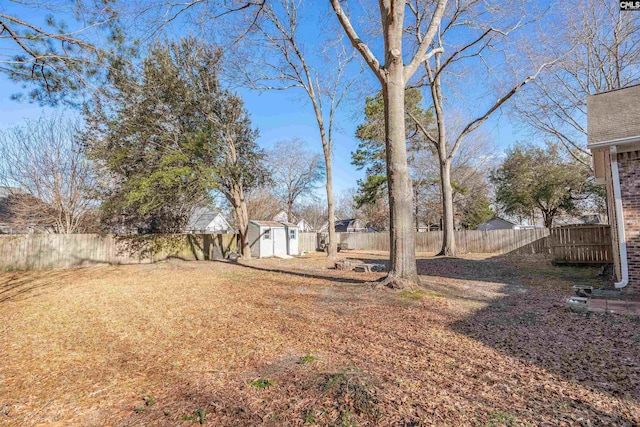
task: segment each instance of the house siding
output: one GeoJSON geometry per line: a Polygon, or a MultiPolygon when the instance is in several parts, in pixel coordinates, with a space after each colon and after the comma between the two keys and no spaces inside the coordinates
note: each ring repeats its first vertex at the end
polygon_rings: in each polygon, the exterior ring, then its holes
{"type": "Polygon", "coordinates": [[[638,120],[638,112],[640,105],[640,85],[636,85],[587,97],[587,107],[588,145],[594,156],[594,171],[597,182],[604,183],[607,195],[607,206],[611,228],[616,280],[620,281],[622,277],[617,218],[616,213],[616,202],[613,189],[612,160],[616,161],[618,166],[624,228],[626,244],[629,282],[622,292],[640,294],[640,150],[638,142],[640,138],[640,120],[638,120]],[[608,146],[616,146],[616,158],[612,159],[608,146]]]}
{"type": "Polygon", "coordinates": [[[635,294],[640,294],[640,151],[633,151],[631,152],[619,153],[617,156],[620,179],[621,195],[623,210],[629,274],[629,284],[624,291],[635,294]]]}
{"type": "Polygon", "coordinates": [[[299,229],[296,225],[285,223],[279,223],[271,221],[250,221],[248,235],[252,256],[258,258],[264,258],[279,255],[298,255],[298,247],[299,229]],[[295,239],[289,240],[289,230],[295,230],[295,239]],[[265,240],[264,235],[268,230],[270,234],[270,239],[265,240]]]}
{"type": "Polygon", "coordinates": [[[252,257],[256,258],[260,258],[260,227],[250,222],[248,229],[247,237],[249,244],[252,257]]]}

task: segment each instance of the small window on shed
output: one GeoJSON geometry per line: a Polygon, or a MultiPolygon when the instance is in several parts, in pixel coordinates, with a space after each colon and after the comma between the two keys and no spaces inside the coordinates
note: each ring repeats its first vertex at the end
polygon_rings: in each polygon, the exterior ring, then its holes
{"type": "Polygon", "coordinates": [[[296,230],[294,229],[290,229],[289,232],[289,236],[290,240],[295,240],[296,238],[296,230]]]}
{"type": "Polygon", "coordinates": [[[271,229],[269,228],[270,229],[265,229],[263,236],[263,240],[270,240],[271,238],[271,229]]]}

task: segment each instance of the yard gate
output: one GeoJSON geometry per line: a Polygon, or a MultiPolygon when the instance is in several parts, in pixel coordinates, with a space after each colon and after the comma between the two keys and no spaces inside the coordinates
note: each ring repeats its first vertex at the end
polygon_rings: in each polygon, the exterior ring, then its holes
{"type": "Polygon", "coordinates": [[[611,229],[609,225],[596,224],[592,225],[572,225],[552,228],[549,239],[549,246],[555,262],[560,263],[598,264],[613,263],[612,244],[611,229]]]}

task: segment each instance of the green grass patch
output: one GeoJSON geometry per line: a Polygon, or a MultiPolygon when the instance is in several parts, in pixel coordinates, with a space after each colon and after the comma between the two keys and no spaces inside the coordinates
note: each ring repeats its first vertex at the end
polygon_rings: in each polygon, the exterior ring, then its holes
{"type": "Polygon", "coordinates": [[[304,424],[313,424],[316,422],[315,411],[313,410],[308,410],[303,413],[303,420],[304,424]]]}
{"type": "Polygon", "coordinates": [[[144,395],[143,397],[144,405],[137,407],[136,407],[134,411],[138,414],[143,413],[146,409],[155,405],[155,400],[153,396],[149,395],[144,395]]]}
{"type": "Polygon", "coordinates": [[[490,417],[488,421],[485,425],[485,427],[516,427],[519,425],[516,417],[508,413],[502,412],[495,412],[490,414],[490,417]]]}
{"type": "Polygon", "coordinates": [[[186,415],[182,417],[183,422],[184,421],[189,421],[196,422],[201,425],[207,424],[206,423],[206,415],[207,415],[204,409],[200,408],[196,408],[193,412],[193,415],[186,415]]]}
{"type": "Polygon", "coordinates": [[[264,389],[275,385],[275,382],[269,379],[259,379],[252,381],[250,384],[250,386],[255,388],[264,389]]]}
{"type": "Polygon", "coordinates": [[[324,385],[325,390],[331,389],[335,384],[339,384],[343,382],[346,382],[346,375],[342,373],[338,373],[338,374],[331,375],[327,380],[324,385]]]}
{"type": "Polygon", "coordinates": [[[303,357],[298,361],[298,364],[302,365],[313,362],[317,360],[317,357],[311,355],[307,355],[303,357]]]}
{"type": "Polygon", "coordinates": [[[201,425],[206,423],[206,414],[205,410],[201,408],[198,408],[194,410],[194,412],[195,420],[201,425]]]}

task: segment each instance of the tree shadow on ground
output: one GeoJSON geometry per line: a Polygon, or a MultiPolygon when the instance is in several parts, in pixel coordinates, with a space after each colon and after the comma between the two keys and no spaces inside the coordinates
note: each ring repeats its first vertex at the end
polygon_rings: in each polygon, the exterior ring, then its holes
{"type": "MultiPolygon", "coordinates": [[[[614,396],[636,400],[640,398],[640,341],[640,319],[617,315],[576,314],[567,309],[565,302],[574,285],[597,282],[595,268],[557,267],[544,260],[527,261],[522,258],[495,257],[480,261],[445,258],[423,259],[418,262],[420,274],[463,280],[496,282],[505,284],[500,290],[501,297],[486,298],[487,306],[450,325],[451,329],[476,340],[507,355],[538,366],[562,378],[614,396]]],[[[432,288],[435,280],[423,279],[427,287],[432,288]]],[[[446,292],[447,284],[440,284],[438,289],[446,292]]],[[[455,291],[448,293],[453,297],[458,296],[455,291]]]]}
{"type": "MultiPolygon", "coordinates": [[[[565,303],[574,285],[583,284],[607,286],[605,282],[597,277],[597,267],[555,266],[545,257],[517,256],[505,255],[478,260],[438,257],[417,260],[422,286],[450,298],[483,302],[488,305],[449,325],[451,329],[523,362],[534,364],[564,379],[578,383],[593,390],[636,401],[640,399],[640,327],[640,318],[617,315],[576,314],[567,309],[565,303]],[[483,292],[484,284],[494,284],[493,288],[499,294],[483,292]]],[[[385,260],[357,257],[361,262],[380,263],[385,260]]]]}
{"type": "MultiPolygon", "coordinates": [[[[374,378],[362,383],[372,388],[377,399],[371,404],[372,412],[361,411],[354,405],[362,396],[330,395],[328,385],[337,378],[344,378],[348,366],[323,365],[321,369],[297,364],[295,358],[284,364],[279,361],[272,366],[254,366],[252,372],[226,375],[223,387],[204,380],[202,385],[188,384],[163,407],[136,415],[141,423],[156,416],[154,412],[187,413],[195,408],[204,408],[218,425],[264,424],[268,425],[301,424],[309,413],[314,413],[320,425],[340,425],[346,412],[356,416],[360,425],[638,425],[640,414],[625,403],[638,400],[638,380],[628,375],[639,367],[629,360],[637,354],[639,341],[630,346],[627,338],[618,339],[616,335],[633,329],[631,323],[612,326],[616,321],[613,317],[573,315],[564,308],[563,299],[574,282],[591,274],[561,268],[553,275],[554,268],[528,269],[499,257],[484,260],[437,258],[419,260],[419,267],[429,288],[440,278],[443,287],[453,289],[453,282],[494,289],[493,296],[473,297],[474,288],[467,288],[467,299],[482,300],[487,306],[476,311],[462,312],[440,327],[439,322],[458,309],[448,310],[457,298],[451,290],[447,299],[426,300],[390,310],[385,299],[376,297],[377,301],[354,301],[353,310],[342,316],[326,316],[322,321],[330,322],[331,355],[345,355],[361,371],[347,375],[346,390],[359,390],[360,384],[350,378],[374,378]],[[254,378],[269,378],[276,385],[263,390],[252,390],[249,384],[254,378]],[[612,367],[626,362],[628,371],[611,374],[612,367]],[[538,284],[537,279],[558,281],[548,288],[538,284]],[[444,402],[439,395],[438,406],[429,401],[438,393],[448,395],[444,402]],[[601,346],[594,338],[604,341],[607,351],[601,354],[601,346]]],[[[329,275],[304,274],[276,268],[241,265],[256,270],[338,281],[329,275]]],[[[312,324],[319,320],[302,311],[302,324],[312,324]]],[[[377,264],[381,260],[364,258],[377,264]]]]}
{"type": "Polygon", "coordinates": [[[76,278],[78,274],[76,270],[65,270],[63,271],[48,271],[16,272],[4,273],[0,275],[0,304],[19,301],[37,296],[49,289],[64,286],[64,279],[69,278],[76,278]]]}
{"type": "MultiPolygon", "coordinates": [[[[313,270],[305,271],[307,270],[287,270],[279,268],[267,267],[245,262],[233,262],[234,265],[244,268],[261,272],[275,273],[297,277],[331,281],[344,284],[359,285],[365,285],[365,279],[360,279],[341,277],[338,275],[326,275],[318,274],[313,270]]],[[[228,263],[228,261],[215,260],[218,262],[223,262],[228,263]]]]}

